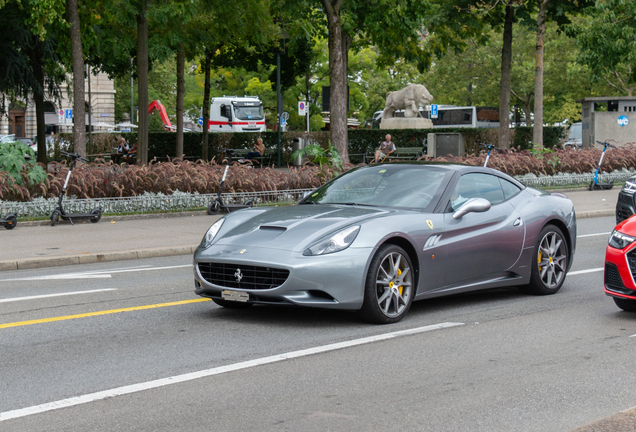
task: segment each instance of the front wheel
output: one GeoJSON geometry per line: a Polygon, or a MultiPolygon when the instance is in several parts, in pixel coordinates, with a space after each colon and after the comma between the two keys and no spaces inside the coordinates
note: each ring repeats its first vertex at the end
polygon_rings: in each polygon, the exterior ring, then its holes
{"type": "Polygon", "coordinates": [[[625,311],[631,312],[635,312],[636,310],[636,300],[628,299],[623,298],[613,297],[613,299],[616,305],[621,309],[625,311]]]}
{"type": "Polygon", "coordinates": [[[412,303],[415,292],[413,268],[409,256],[403,249],[396,245],[386,244],[381,247],[372,260],[366,280],[363,304],[359,314],[367,321],[379,324],[385,324],[398,322],[406,315],[412,303]]]}
{"type": "Polygon", "coordinates": [[[10,215],[6,217],[4,227],[8,230],[14,229],[17,223],[17,219],[15,215],[10,215]]]}
{"type": "Polygon", "coordinates": [[[91,212],[92,215],[96,215],[89,220],[93,223],[96,223],[100,221],[101,219],[101,210],[99,209],[93,209],[91,212]]]}
{"type": "Polygon", "coordinates": [[[530,283],[519,288],[521,292],[534,295],[548,295],[556,293],[561,287],[564,282],[569,261],[569,250],[562,231],[557,227],[553,225],[546,225],[541,231],[538,237],[533,257],[531,276],[530,283]]]}
{"type": "Polygon", "coordinates": [[[51,222],[51,226],[55,226],[56,224],[59,220],[60,214],[58,210],[56,210],[51,214],[50,218],[51,222]]]}
{"type": "Polygon", "coordinates": [[[215,198],[209,206],[207,210],[207,214],[210,215],[214,215],[218,213],[220,209],[220,205],[218,201],[215,198]]]}

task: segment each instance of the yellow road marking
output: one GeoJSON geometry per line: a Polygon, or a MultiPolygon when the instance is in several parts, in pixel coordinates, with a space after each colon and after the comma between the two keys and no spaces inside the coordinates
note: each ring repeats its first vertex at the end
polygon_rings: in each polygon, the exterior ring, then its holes
{"type": "Polygon", "coordinates": [[[140,306],[125,308],[94,312],[72,315],[56,317],[46,318],[34,320],[0,324],[0,329],[14,327],[36,324],[52,322],[75,319],[97,316],[117,313],[144,310],[164,307],[181,305],[200,302],[209,301],[210,299],[202,298],[204,299],[197,299],[166,303],[140,306]]]}

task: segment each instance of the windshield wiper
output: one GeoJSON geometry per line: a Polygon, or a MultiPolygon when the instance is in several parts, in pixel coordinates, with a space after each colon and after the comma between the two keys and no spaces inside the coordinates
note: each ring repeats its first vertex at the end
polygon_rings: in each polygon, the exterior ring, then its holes
{"type": "Polygon", "coordinates": [[[337,203],[332,203],[330,204],[338,205],[357,206],[362,206],[377,207],[377,205],[371,204],[360,203],[352,202],[345,202],[339,203],[341,202],[335,202],[337,203]]]}
{"type": "Polygon", "coordinates": [[[300,202],[299,205],[305,204],[309,204],[318,205],[319,203],[312,201],[302,201],[304,202],[300,202]]]}

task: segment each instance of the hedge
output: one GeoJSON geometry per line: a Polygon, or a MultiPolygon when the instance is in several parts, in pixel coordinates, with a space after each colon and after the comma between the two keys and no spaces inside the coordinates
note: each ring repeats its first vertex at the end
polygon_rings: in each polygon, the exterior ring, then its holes
{"type": "MultiPolygon", "coordinates": [[[[497,143],[499,128],[437,128],[433,129],[398,129],[394,130],[358,129],[348,131],[350,154],[368,153],[374,151],[389,133],[397,146],[412,147],[426,147],[428,133],[461,133],[464,137],[466,154],[474,154],[478,152],[478,143],[497,143]]],[[[221,150],[226,148],[241,149],[252,148],[257,138],[262,138],[266,148],[277,149],[277,132],[265,131],[267,132],[221,133],[209,133],[208,138],[210,158],[217,157],[221,150]]],[[[149,160],[155,158],[162,160],[176,157],[176,134],[165,132],[150,132],[149,137],[149,160]]],[[[327,149],[329,140],[329,132],[324,131],[316,132],[281,132],[282,158],[285,164],[291,160],[292,146],[294,138],[304,138],[307,142],[317,144],[327,149]]],[[[117,144],[116,136],[120,135],[133,145],[136,139],[136,132],[116,134],[101,134],[93,144],[92,153],[110,153],[117,144]]],[[[202,153],[202,132],[189,132],[184,134],[184,154],[191,159],[197,159],[202,153]]],[[[510,130],[513,148],[528,149],[532,136],[533,127],[518,127],[510,130]]],[[[544,127],[544,146],[550,148],[558,147],[565,134],[564,127],[544,127]]],[[[69,142],[72,151],[73,134],[61,134],[60,139],[69,142]]]]}

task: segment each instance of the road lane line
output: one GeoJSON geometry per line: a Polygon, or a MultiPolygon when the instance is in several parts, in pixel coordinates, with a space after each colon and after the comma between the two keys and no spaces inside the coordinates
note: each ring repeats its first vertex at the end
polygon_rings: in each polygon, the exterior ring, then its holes
{"type": "Polygon", "coordinates": [[[596,272],[604,271],[604,269],[602,266],[601,268],[585,269],[587,270],[572,271],[567,273],[567,276],[574,275],[584,274],[596,272]]]}
{"type": "Polygon", "coordinates": [[[76,273],[69,273],[49,275],[19,278],[5,279],[0,279],[0,282],[13,281],[25,281],[48,280],[80,279],[107,278],[111,278],[113,274],[117,273],[138,272],[143,271],[166,270],[180,268],[192,267],[192,264],[188,264],[184,265],[180,265],[157,267],[137,267],[120,269],[96,271],[91,271],[76,273]]]}
{"type": "Polygon", "coordinates": [[[24,408],[0,413],[0,422],[7,420],[19,418],[54,410],[75,406],[109,398],[143,391],[160,387],[254,367],[283,361],[352,347],[430,331],[464,325],[464,323],[445,322],[437,324],[388,333],[306,349],[237,363],[205,370],[160,379],[121,387],[24,408]]]}
{"type": "Polygon", "coordinates": [[[603,233],[598,233],[583,235],[578,235],[577,238],[582,238],[596,236],[602,236],[600,235],[606,236],[608,236],[612,233],[610,232],[605,232],[603,233]]]}
{"type": "Polygon", "coordinates": [[[72,295],[86,294],[117,290],[116,288],[109,288],[107,289],[102,289],[85,291],[81,291],[61,293],[23,297],[0,299],[0,303],[4,303],[11,302],[28,300],[45,298],[65,296],[72,295]]]}
{"type": "Polygon", "coordinates": [[[125,308],[102,311],[93,312],[81,314],[47,318],[25,321],[1,324],[0,325],[0,329],[52,322],[75,319],[98,316],[124,312],[137,311],[179,305],[208,301],[211,299],[204,298],[200,299],[196,299],[188,300],[166,303],[140,306],[125,308]]]}

